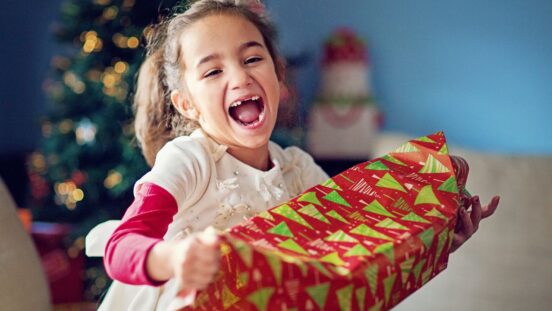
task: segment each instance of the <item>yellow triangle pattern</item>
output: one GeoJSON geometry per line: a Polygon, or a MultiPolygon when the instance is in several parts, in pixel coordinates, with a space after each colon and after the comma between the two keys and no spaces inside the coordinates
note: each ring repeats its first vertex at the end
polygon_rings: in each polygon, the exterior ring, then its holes
{"type": "Polygon", "coordinates": [[[224,310],[225,310],[229,308],[240,300],[240,298],[233,294],[230,290],[225,284],[223,287],[222,294],[222,298],[223,306],[224,310]]]}

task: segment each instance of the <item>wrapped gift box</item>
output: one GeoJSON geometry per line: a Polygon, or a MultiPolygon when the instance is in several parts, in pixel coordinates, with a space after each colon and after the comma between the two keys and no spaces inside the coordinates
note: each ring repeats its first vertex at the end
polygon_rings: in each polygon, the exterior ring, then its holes
{"type": "Polygon", "coordinates": [[[286,203],[270,209],[223,234],[221,271],[212,285],[197,295],[194,305],[185,310],[382,310],[391,308],[446,268],[459,205],[459,193],[453,165],[448,153],[444,134],[440,132],[408,142],[388,155],[355,166],[308,190],[286,203]]]}
{"type": "Polygon", "coordinates": [[[80,302],[83,300],[83,277],[85,264],[84,253],[79,249],[69,249],[65,242],[71,231],[70,225],[54,223],[34,222],[31,228],[31,234],[41,259],[42,265],[48,281],[53,304],[80,302]]]}

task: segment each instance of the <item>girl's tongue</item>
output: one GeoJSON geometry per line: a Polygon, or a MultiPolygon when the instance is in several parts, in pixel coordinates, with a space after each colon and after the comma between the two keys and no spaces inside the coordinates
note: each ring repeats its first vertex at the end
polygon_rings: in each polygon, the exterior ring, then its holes
{"type": "Polygon", "coordinates": [[[244,124],[248,124],[253,122],[259,119],[261,112],[260,108],[257,102],[252,100],[247,100],[249,101],[244,101],[240,106],[230,108],[230,113],[232,118],[244,124]]]}

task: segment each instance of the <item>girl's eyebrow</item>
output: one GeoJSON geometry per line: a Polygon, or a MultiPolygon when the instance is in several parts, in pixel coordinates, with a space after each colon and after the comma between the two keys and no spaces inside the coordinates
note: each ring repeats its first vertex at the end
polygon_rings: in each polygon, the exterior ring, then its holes
{"type": "Polygon", "coordinates": [[[243,43],[240,47],[240,51],[242,51],[248,48],[253,47],[258,47],[263,48],[264,46],[260,43],[256,41],[250,41],[243,43]]]}
{"type": "MultiPolygon", "coordinates": [[[[257,47],[264,48],[264,45],[256,41],[249,41],[244,43],[239,47],[240,52],[251,47],[257,47]]],[[[200,59],[197,64],[196,67],[198,67],[203,64],[210,61],[221,57],[218,53],[214,53],[200,59]]]]}

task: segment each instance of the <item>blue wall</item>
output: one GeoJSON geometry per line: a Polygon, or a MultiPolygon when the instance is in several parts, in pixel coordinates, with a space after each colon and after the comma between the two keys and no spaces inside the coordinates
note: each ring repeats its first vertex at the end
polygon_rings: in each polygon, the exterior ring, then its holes
{"type": "Polygon", "coordinates": [[[552,1],[545,0],[515,1],[433,1],[301,0],[268,0],[268,7],[280,31],[280,44],[284,53],[291,54],[307,51],[315,58],[300,71],[299,87],[304,99],[302,104],[308,104],[316,92],[321,43],[334,28],[343,25],[350,26],[369,42],[373,68],[373,83],[380,107],[385,114],[385,130],[406,132],[415,135],[421,135],[443,129],[451,143],[478,150],[504,153],[527,154],[552,154],[552,1]]]}
{"type": "Polygon", "coordinates": [[[13,0],[4,0],[0,12],[0,83],[0,156],[18,154],[31,151],[35,148],[40,137],[40,128],[39,117],[47,108],[47,99],[42,89],[42,85],[49,69],[50,58],[54,55],[56,48],[51,29],[52,22],[57,18],[60,8],[61,0],[27,0],[23,1],[13,0]]]}
{"type": "MultiPolygon", "coordinates": [[[[349,0],[266,0],[280,30],[282,51],[293,54],[304,51],[311,53],[314,58],[300,72],[299,84],[304,104],[308,104],[316,92],[319,74],[318,65],[321,43],[336,26],[350,25],[369,41],[373,65],[374,85],[380,106],[386,116],[386,130],[403,131],[417,136],[443,129],[452,143],[480,150],[508,153],[552,154],[552,38],[552,1],[544,0],[465,1],[349,0]]],[[[59,12],[61,0],[50,1],[34,0],[21,1],[8,0],[0,14],[0,33],[3,44],[0,48],[0,154],[33,150],[40,135],[38,117],[48,104],[40,86],[47,73],[49,60],[56,50],[49,27],[59,12]]]]}

